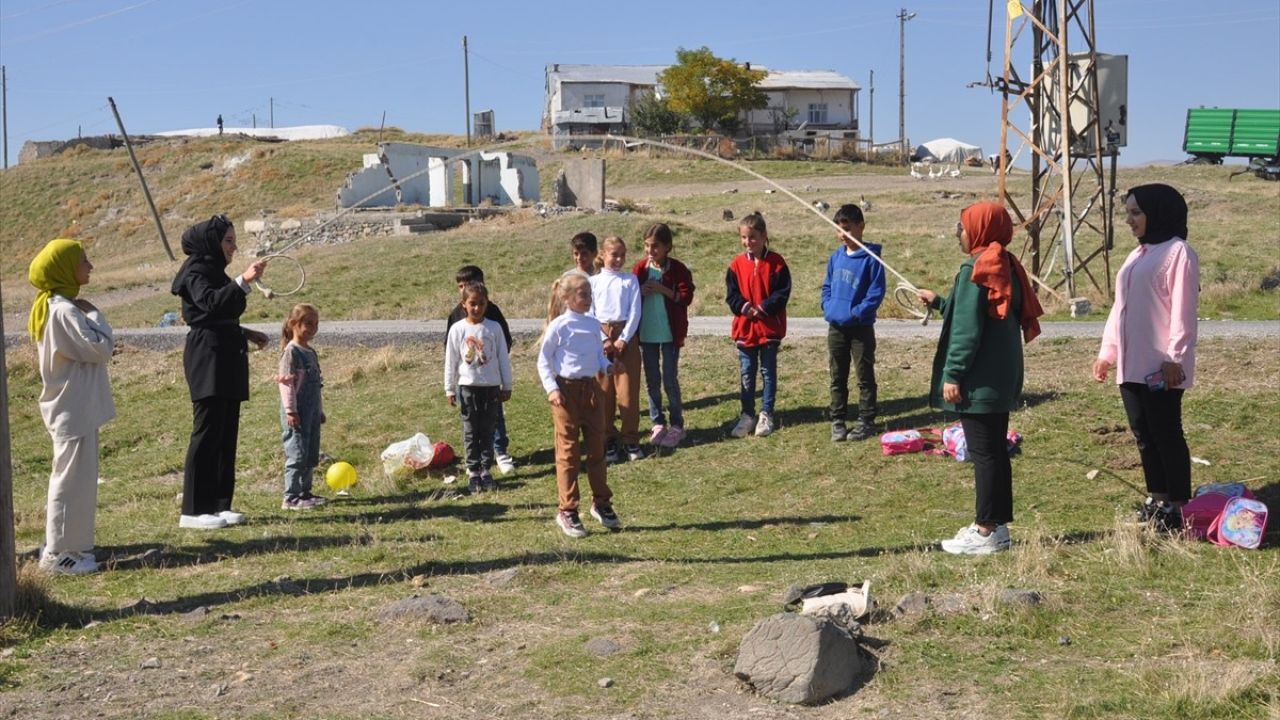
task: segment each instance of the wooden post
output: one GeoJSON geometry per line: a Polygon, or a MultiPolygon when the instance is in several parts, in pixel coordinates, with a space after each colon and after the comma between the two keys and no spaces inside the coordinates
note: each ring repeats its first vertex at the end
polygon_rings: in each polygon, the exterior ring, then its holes
{"type": "Polygon", "coordinates": [[[13,617],[16,611],[16,548],[13,503],[13,493],[6,362],[7,346],[4,341],[3,304],[0,300],[0,621],[13,617]]]}
{"type": "Polygon", "coordinates": [[[109,96],[108,100],[120,131],[129,156],[141,184],[146,201],[149,206],[165,250],[171,260],[176,260],[168,242],[160,217],[157,211],[143,174],[113,99],[109,96]]]}

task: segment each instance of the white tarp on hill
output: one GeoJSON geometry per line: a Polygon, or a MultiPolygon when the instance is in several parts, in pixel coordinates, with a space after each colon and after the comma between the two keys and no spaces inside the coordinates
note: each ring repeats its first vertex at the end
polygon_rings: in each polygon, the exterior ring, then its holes
{"type": "Polygon", "coordinates": [[[975,158],[980,162],[984,160],[982,148],[951,138],[940,138],[925,143],[918,146],[915,151],[916,158],[920,161],[931,161],[939,163],[949,163],[959,165],[971,158],[975,158]]]}
{"type": "MultiPolygon", "coordinates": [[[[303,126],[268,128],[248,128],[224,127],[223,134],[239,134],[260,137],[275,137],[286,141],[327,139],[349,135],[349,131],[343,127],[332,125],[309,125],[303,126]]],[[[158,136],[183,136],[204,137],[215,136],[219,134],[218,128],[199,128],[151,133],[158,136]]]]}

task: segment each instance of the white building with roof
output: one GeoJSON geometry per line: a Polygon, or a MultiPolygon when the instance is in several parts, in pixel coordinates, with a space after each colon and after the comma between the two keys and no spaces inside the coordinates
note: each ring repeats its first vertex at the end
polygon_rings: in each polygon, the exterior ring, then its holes
{"type": "MultiPolygon", "coordinates": [[[[641,97],[656,90],[659,76],[669,65],[616,66],[553,64],[546,66],[546,87],[543,128],[550,133],[556,146],[563,145],[568,136],[586,134],[627,134],[630,130],[630,106],[641,97]]],[[[768,108],[748,112],[742,128],[749,133],[776,133],[803,127],[808,131],[827,131],[854,138],[858,135],[858,93],[861,87],[846,76],[827,70],[781,71],[758,67],[769,73],[759,84],[768,97],[768,108]]]]}

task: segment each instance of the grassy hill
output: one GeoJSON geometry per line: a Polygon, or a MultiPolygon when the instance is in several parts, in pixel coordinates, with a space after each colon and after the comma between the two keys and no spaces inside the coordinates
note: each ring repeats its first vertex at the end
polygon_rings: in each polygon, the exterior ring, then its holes
{"type": "MultiPolygon", "coordinates": [[[[608,192],[632,212],[541,217],[525,209],[446,233],[365,241],[355,245],[297,248],[296,256],[306,264],[312,282],[299,298],[319,304],[327,317],[389,319],[440,315],[453,300],[452,274],[458,265],[474,261],[486,268],[496,299],[526,316],[540,316],[547,282],[569,263],[564,241],[579,230],[622,235],[636,250],[643,228],[656,221],[670,222],[678,232],[676,254],[689,264],[702,291],[694,311],[721,314],[720,287],[724,265],[737,248],[736,223],[722,220],[726,209],[738,217],[758,208],[766,214],[774,247],[787,257],[797,284],[791,312],[798,315],[818,315],[817,292],[826,256],[834,244],[833,231],[810,211],[780,193],[768,194],[746,174],[713,161],[646,151],[627,153],[592,151],[607,158],[608,192]]],[[[44,242],[57,235],[85,239],[98,269],[89,295],[100,298],[116,325],[149,325],[175,306],[164,290],[176,267],[164,255],[125,152],[81,149],[0,172],[0,275],[9,314],[19,312],[32,295],[24,277],[27,261],[44,242]]],[[[375,148],[378,131],[366,130],[334,140],[272,144],[236,137],[163,140],[137,150],[175,252],[183,229],[219,210],[239,222],[272,211],[277,218],[306,218],[334,208],[334,195],[346,174],[360,168],[362,154],[375,148]]],[[[756,160],[745,165],[798,191],[807,202],[821,200],[832,206],[864,198],[870,202],[868,240],[885,244],[885,258],[919,286],[947,288],[958,262],[951,230],[962,206],[995,194],[995,182],[979,168],[959,180],[912,182],[900,169],[808,161],[756,160]]],[[[1280,276],[1280,187],[1248,177],[1226,182],[1227,168],[1181,166],[1122,170],[1119,187],[1160,180],[1183,189],[1191,207],[1190,235],[1202,259],[1203,317],[1254,319],[1280,316],[1280,296],[1261,289],[1265,279],[1280,276]]],[[[550,152],[542,136],[527,134],[503,146],[538,157],[545,198],[563,158],[583,155],[550,152]]],[[[461,137],[416,135],[390,129],[383,139],[451,146],[462,146],[461,137]]],[[[1124,224],[1118,223],[1110,275],[1135,243],[1124,224]]],[[[253,319],[273,319],[283,312],[279,305],[258,300],[249,311],[253,319]]],[[[1078,292],[1105,306],[1105,296],[1081,274],[1078,292]]],[[[1077,243],[1086,250],[1101,244],[1086,228],[1077,243]]],[[[1016,176],[1011,185],[1019,194],[1030,191],[1026,176],[1016,176]]],[[[1100,286],[1108,274],[1097,261],[1091,269],[1100,286]]],[[[886,315],[902,315],[887,305],[886,315]]]]}

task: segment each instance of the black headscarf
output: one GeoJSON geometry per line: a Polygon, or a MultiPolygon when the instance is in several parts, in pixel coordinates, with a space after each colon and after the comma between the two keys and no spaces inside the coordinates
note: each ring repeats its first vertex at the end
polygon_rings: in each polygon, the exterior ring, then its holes
{"type": "Polygon", "coordinates": [[[222,241],[228,230],[234,227],[226,215],[218,214],[205,221],[193,225],[184,232],[181,239],[181,249],[187,257],[172,283],[171,294],[178,295],[189,271],[194,264],[211,265],[220,270],[226,267],[228,263],[222,248],[222,241]]]}
{"type": "Polygon", "coordinates": [[[1159,244],[1176,237],[1187,239],[1187,223],[1188,209],[1184,198],[1177,190],[1165,184],[1148,184],[1131,188],[1125,197],[1133,198],[1146,217],[1145,235],[1139,238],[1140,244],[1159,244]]]}

